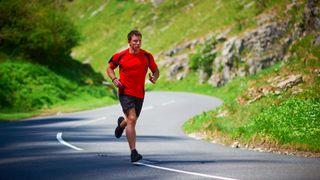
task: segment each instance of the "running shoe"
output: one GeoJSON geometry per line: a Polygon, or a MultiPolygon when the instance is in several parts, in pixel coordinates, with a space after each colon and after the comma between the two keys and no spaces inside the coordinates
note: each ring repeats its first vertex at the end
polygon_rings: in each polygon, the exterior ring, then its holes
{"type": "Polygon", "coordinates": [[[138,153],[136,149],[135,149],[131,151],[131,162],[136,162],[142,159],[142,155],[138,153]]]}
{"type": "Polygon", "coordinates": [[[124,117],[120,116],[118,119],[118,125],[115,130],[115,136],[116,138],[120,138],[122,135],[125,128],[122,128],[120,125],[121,123],[124,119],[124,117]]]}

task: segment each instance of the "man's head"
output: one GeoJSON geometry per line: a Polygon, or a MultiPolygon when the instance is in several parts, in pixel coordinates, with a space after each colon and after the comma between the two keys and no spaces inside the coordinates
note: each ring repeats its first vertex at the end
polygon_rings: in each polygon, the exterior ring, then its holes
{"type": "Polygon", "coordinates": [[[139,31],[135,30],[133,30],[129,32],[128,35],[128,43],[130,47],[131,50],[135,53],[137,53],[139,50],[141,46],[141,43],[142,35],[139,31]]]}
{"type": "Polygon", "coordinates": [[[128,36],[128,42],[130,42],[130,40],[131,40],[133,36],[140,36],[142,39],[142,34],[137,30],[133,30],[129,32],[127,38],[128,36]]]}

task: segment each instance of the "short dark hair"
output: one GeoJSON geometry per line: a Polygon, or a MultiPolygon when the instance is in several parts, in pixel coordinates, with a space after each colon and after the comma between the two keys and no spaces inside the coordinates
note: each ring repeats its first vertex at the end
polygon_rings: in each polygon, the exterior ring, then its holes
{"type": "Polygon", "coordinates": [[[128,41],[130,41],[132,37],[132,36],[136,35],[134,36],[138,36],[142,37],[142,34],[137,30],[133,30],[129,32],[128,35],[128,41]]]}

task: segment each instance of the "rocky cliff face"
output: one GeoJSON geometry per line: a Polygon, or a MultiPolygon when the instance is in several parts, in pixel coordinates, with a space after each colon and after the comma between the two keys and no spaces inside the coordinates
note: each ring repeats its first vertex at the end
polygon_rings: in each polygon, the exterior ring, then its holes
{"type": "MultiPolygon", "coordinates": [[[[208,73],[198,68],[200,83],[207,82],[212,85],[218,87],[223,85],[237,76],[244,76],[257,73],[261,70],[274,64],[279,61],[287,60],[287,53],[290,46],[294,41],[310,32],[318,32],[318,38],[313,42],[318,43],[320,29],[319,8],[320,0],[309,0],[305,6],[302,22],[295,22],[289,16],[280,20],[273,14],[265,14],[257,17],[258,27],[236,36],[229,36],[229,31],[212,34],[202,39],[197,39],[184,44],[166,52],[161,65],[167,66],[169,70],[166,77],[170,80],[180,80],[184,78],[189,71],[189,54],[180,53],[186,50],[190,53],[194,52],[196,45],[214,41],[216,44],[212,48],[211,53],[215,54],[212,64],[207,65],[211,67],[212,72],[208,73]]],[[[287,6],[286,14],[294,7],[295,8],[302,5],[294,2],[287,6]]]]}
{"type": "Polygon", "coordinates": [[[232,79],[237,76],[244,76],[250,74],[254,74],[259,71],[274,64],[276,62],[283,59],[290,44],[299,37],[302,31],[298,28],[294,28],[292,32],[289,33],[290,27],[286,21],[284,22],[271,22],[246,33],[242,37],[236,36],[228,38],[224,43],[221,51],[221,55],[214,60],[214,72],[208,81],[208,82],[214,86],[219,86],[223,85],[232,79]]]}

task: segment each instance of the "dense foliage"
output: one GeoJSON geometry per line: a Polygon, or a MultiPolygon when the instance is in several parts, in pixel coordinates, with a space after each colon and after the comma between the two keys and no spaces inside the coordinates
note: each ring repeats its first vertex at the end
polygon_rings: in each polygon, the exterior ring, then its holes
{"type": "MultiPolygon", "coordinates": [[[[14,116],[15,113],[24,113],[53,108],[51,107],[61,105],[65,102],[76,103],[81,103],[85,100],[95,101],[97,99],[108,99],[109,102],[113,102],[114,95],[102,85],[103,77],[100,73],[96,73],[89,64],[84,64],[70,57],[71,49],[75,47],[79,42],[81,38],[80,34],[71,20],[66,13],[65,1],[47,0],[49,1],[35,0],[18,0],[12,1],[8,0],[0,1],[0,119],[20,118],[14,116]]],[[[92,103],[87,103],[87,108],[92,103]]]]}
{"type": "Polygon", "coordinates": [[[66,99],[67,95],[66,90],[70,90],[75,88],[75,84],[71,85],[67,80],[55,74],[43,66],[30,64],[31,63],[17,63],[7,61],[9,62],[2,63],[0,67],[0,86],[1,108],[12,108],[18,111],[23,111],[35,109],[44,106],[44,105],[49,106],[58,101],[66,99]]]}
{"type": "Polygon", "coordinates": [[[105,87],[94,85],[92,80],[88,80],[87,85],[82,85],[76,81],[72,81],[54,72],[43,66],[26,62],[19,62],[15,61],[8,61],[1,63],[0,70],[0,108],[2,112],[25,112],[33,110],[52,107],[51,106],[69,99],[89,97],[87,96],[94,98],[111,97],[113,96],[111,92],[106,90],[105,87]]]}
{"type": "Polygon", "coordinates": [[[63,2],[50,0],[51,1],[31,0],[33,1],[17,0],[12,1],[8,0],[0,1],[0,51],[4,52],[5,54],[17,56],[17,55],[40,62],[52,60],[70,53],[72,47],[78,44],[80,37],[74,26],[64,12],[63,2]]]}

